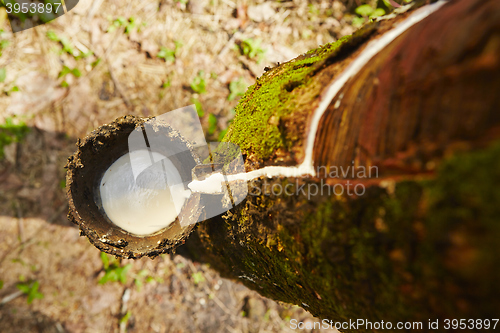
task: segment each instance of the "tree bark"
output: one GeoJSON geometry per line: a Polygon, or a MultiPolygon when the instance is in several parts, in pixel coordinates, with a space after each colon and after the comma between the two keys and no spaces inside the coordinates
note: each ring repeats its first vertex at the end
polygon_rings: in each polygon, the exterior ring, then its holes
{"type": "MultiPolygon", "coordinates": [[[[500,306],[500,246],[500,190],[500,93],[500,3],[496,0],[455,0],[447,3],[399,35],[349,78],[332,99],[326,91],[361,56],[379,40],[405,22],[415,11],[403,13],[394,18],[371,23],[350,37],[310,52],[266,72],[247,92],[238,105],[236,117],[224,140],[240,145],[249,171],[272,165],[294,166],[304,162],[309,134],[312,130],[314,113],[325,99],[329,103],[320,121],[314,140],[312,159],[316,174],[312,177],[287,177],[259,178],[249,182],[249,194],[244,202],[221,216],[201,223],[182,251],[210,264],[228,277],[238,279],[247,286],[270,298],[299,305],[318,317],[338,321],[365,319],[372,321],[422,321],[425,330],[429,319],[498,318],[500,306]],[[377,174],[369,177],[331,175],[331,170],[376,167],[377,174]],[[341,188],[354,190],[355,184],[366,190],[363,195],[335,195],[330,191],[341,188]]],[[[370,330],[359,326],[356,331],[370,330]]]]}

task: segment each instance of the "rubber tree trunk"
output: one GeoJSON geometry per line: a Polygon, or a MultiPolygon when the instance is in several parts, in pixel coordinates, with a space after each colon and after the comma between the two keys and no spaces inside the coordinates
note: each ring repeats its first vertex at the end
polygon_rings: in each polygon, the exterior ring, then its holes
{"type": "Polygon", "coordinates": [[[236,108],[236,116],[224,140],[239,144],[246,159],[247,171],[274,165],[292,166],[302,164],[307,157],[307,144],[313,140],[312,160],[316,175],[312,177],[263,177],[249,181],[249,194],[244,202],[223,215],[200,224],[184,250],[209,263],[228,277],[238,279],[247,286],[270,298],[299,305],[318,317],[338,321],[362,318],[374,321],[422,321],[425,329],[429,319],[498,318],[500,314],[500,220],[500,94],[500,2],[496,0],[458,0],[413,9],[390,19],[368,24],[354,35],[312,51],[269,70],[249,89],[236,108]],[[434,11],[402,32],[351,75],[332,97],[330,87],[379,41],[429,7],[434,11]],[[322,102],[328,104],[314,133],[314,117],[322,102]],[[356,173],[363,168],[366,175],[356,173]]]}

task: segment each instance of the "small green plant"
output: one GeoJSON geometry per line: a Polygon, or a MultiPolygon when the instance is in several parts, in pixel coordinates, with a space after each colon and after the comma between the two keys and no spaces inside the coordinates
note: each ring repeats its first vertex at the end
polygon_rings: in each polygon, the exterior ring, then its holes
{"type": "Polygon", "coordinates": [[[167,80],[163,82],[160,86],[161,90],[160,90],[158,95],[159,97],[159,99],[163,99],[166,93],[166,89],[171,86],[171,81],[170,77],[167,77],[167,80]]]}
{"type": "Polygon", "coordinates": [[[211,113],[210,112],[208,119],[208,133],[209,135],[213,135],[215,132],[217,128],[217,125],[218,121],[216,117],[216,116],[211,113]]]}
{"type": "Polygon", "coordinates": [[[3,280],[0,280],[0,291],[2,289],[4,284],[3,280]]]}
{"type": "Polygon", "coordinates": [[[196,285],[205,281],[205,279],[202,273],[203,272],[195,272],[197,273],[193,273],[192,276],[193,281],[196,285]]]}
{"type": "Polygon", "coordinates": [[[134,283],[139,290],[142,287],[144,278],[146,278],[148,275],[149,274],[148,271],[143,269],[144,270],[140,270],[136,275],[134,279],[134,283]]]}
{"type": "MultiPolygon", "coordinates": [[[[77,68],[71,69],[68,67],[64,65],[63,68],[59,74],[58,77],[59,78],[65,77],[66,75],[71,74],[76,77],[80,77],[81,75],[81,73],[77,68]]],[[[69,87],[68,81],[64,80],[61,82],[61,86],[64,87],[69,87]]]]}
{"type": "Polygon", "coordinates": [[[264,317],[264,322],[269,322],[271,311],[271,309],[268,309],[265,314],[264,317]]]}
{"type": "Polygon", "coordinates": [[[310,29],[306,29],[301,32],[301,34],[302,38],[304,39],[308,39],[311,37],[312,31],[310,29]]]}
{"type": "Polygon", "coordinates": [[[157,55],[158,58],[163,59],[167,62],[174,62],[175,60],[175,54],[176,50],[174,49],[170,49],[165,47],[161,47],[161,48],[157,55]]]}
{"type": "Polygon", "coordinates": [[[6,77],[6,69],[4,68],[0,68],[0,83],[5,81],[6,77]]]}
{"type": "Polygon", "coordinates": [[[191,101],[195,106],[197,113],[200,118],[204,116],[205,113],[202,106],[201,102],[196,98],[192,98],[191,101]]]}
{"type": "Polygon", "coordinates": [[[0,55],[1,57],[3,50],[11,43],[8,40],[1,40],[0,43],[0,55]]]}
{"type": "Polygon", "coordinates": [[[94,68],[100,64],[102,60],[101,58],[97,58],[96,60],[91,63],[91,67],[94,68]]]}
{"type": "Polygon", "coordinates": [[[0,124],[0,159],[4,158],[4,147],[9,144],[16,142],[20,142],[27,134],[29,132],[29,128],[27,126],[24,122],[20,121],[15,122],[13,117],[7,117],[4,124],[0,124]]]}
{"type": "Polygon", "coordinates": [[[206,92],[206,82],[204,78],[204,71],[199,71],[196,77],[191,81],[190,86],[191,88],[195,93],[202,94],[206,92]]]}
{"type": "Polygon", "coordinates": [[[313,4],[309,4],[308,6],[308,10],[311,17],[316,17],[320,15],[320,12],[318,8],[313,4]]]}
{"type": "Polygon", "coordinates": [[[61,44],[63,48],[62,47],[62,52],[65,52],[73,56],[78,56],[78,54],[76,54],[73,46],[66,37],[60,37],[53,31],[49,30],[46,35],[51,40],[55,42],[57,42],[61,44]]]}
{"type": "Polygon", "coordinates": [[[54,41],[58,42],[59,40],[59,38],[54,31],[50,30],[46,32],[46,34],[48,38],[52,41],[54,41]]]}
{"type": "Polygon", "coordinates": [[[75,59],[79,60],[77,59],[87,58],[95,54],[94,53],[94,52],[90,50],[88,50],[88,51],[84,53],[82,52],[76,57],[75,58],[75,59]]]}
{"type": "Polygon", "coordinates": [[[183,46],[183,41],[181,40],[176,40],[174,41],[175,49],[177,50],[183,46]]]}
{"type": "Polygon", "coordinates": [[[228,130],[229,129],[225,129],[221,131],[218,136],[218,141],[221,142],[226,134],[228,130]]]}
{"type": "Polygon", "coordinates": [[[129,319],[130,319],[131,313],[129,310],[120,320],[120,325],[124,325],[122,326],[126,327],[129,319]]]}
{"type": "Polygon", "coordinates": [[[165,82],[162,83],[161,88],[164,89],[165,89],[171,86],[171,81],[169,77],[165,82]]]}
{"type": "Polygon", "coordinates": [[[133,264],[128,264],[122,267],[118,259],[113,258],[111,262],[107,254],[101,251],[101,260],[103,264],[103,268],[105,272],[104,276],[99,280],[98,284],[104,284],[108,282],[117,282],[126,283],[127,279],[127,275],[133,264]]]}
{"type": "Polygon", "coordinates": [[[179,48],[183,45],[182,41],[177,40],[173,42],[175,45],[174,49],[170,49],[166,47],[161,47],[161,48],[157,55],[158,58],[163,59],[167,62],[174,62],[176,57],[176,54],[179,48]]]}
{"type": "Polygon", "coordinates": [[[128,34],[133,30],[136,26],[137,25],[134,17],[130,17],[127,24],[125,28],[125,33],[128,34]]]}
{"type": "Polygon", "coordinates": [[[241,41],[240,46],[241,53],[250,59],[258,58],[257,59],[258,64],[263,58],[265,53],[265,50],[260,47],[261,41],[258,39],[254,39],[251,38],[241,41]]]}
{"type": "Polygon", "coordinates": [[[29,282],[21,282],[16,285],[17,288],[22,292],[28,296],[27,299],[27,303],[30,304],[32,303],[34,299],[41,299],[45,296],[40,292],[38,290],[39,286],[39,282],[37,281],[33,281],[29,282]]]}
{"type": "Polygon", "coordinates": [[[355,13],[360,16],[353,18],[352,22],[353,26],[358,27],[365,23],[367,19],[370,19],[385,15],[385,10],[382,8],[374,8],[368,4],[364,4],[359,6],[355,9],[355,13]]]}
{"type": "Polygon", "coordinates": [[[60,78],[66,76],[67,74],[71,74],[75,76],[76,77],[80,77],[81,75],[81,73],[77,68],[71,69],[68,67],[64,65],[62,70],[61,71],[58,76],[60,78]]]}
{"type": "Polygon", "coordinates": [[[366,19],[365,17],[354,17],[352,20],[352,25],[355,27],[359,27],[363,25],[365,23],[366,19]]]}
{"type": "Polygon", "coordinates": [[[237,97],[243,95],[246,90],[248,86],[248,85],[244,80],[243,78],[239,78],[239,79],[231,81],[229,84],[230,95],[228,96],[228,100],[233,100],[237,97]]]}
{"type": "Polygon", "coordinates": [[[147,270],[143,269],[144,270],[140,270],[135,276],[134,279],[134,283],[138,289],[139,291],[141,287],[142,287],[144,282],[149,283],[156,282],[154,281],[161,283],[163,282],[163,279],[159,277],[154,278],[156,277],[151,276],[149,272],[147,270]]]}
{"type": "Polygon", "coordinates": [[[163,99],[166,93],[166,89],[170,87],[171,85],[171,78],[169,77],[168,76],[165,82],[164,80],[160,87],[161,89],[159,93],[159,98],[162,99],[163,99]]]}
{"type": "Polygon", "coordinates": [[[19,87],[14,85],[13,87],[12,85],[12,87],[5,90],[4,91],[5,94],[9,96],[14,92],[18,92],[19,91],[19,87]]]}
{"type": "Polygon", "coordinates": [[[360,16],[372,18],[384,15],[386,11],[382,8],[374,8],[367,4],[363,4],[365,5],[358,6],[355,10],[356,14],[360,16]]]}
{"type": "Polygon", "coordinates": [[[112,24],[108,27],[107,32],[109,33],[114,31],[118,28],[124,26],[127,22],[126,18],[124,17],[119,17],[117,18],[110,23],[112,24]]]}
{"type": "Polygon", "coordinates": [[[382,8],[376,8],[369,16],[370,18],[374,18],[379,17],[385,15],[385,10],[382,8]]]}
{"type": "Polygon", "coordinates": [[[136,21],[134,17],[130,17],[127,19],[124,17],[120,16],[111,22],[111,25],[108,27],[107,32],[110,33],[121,27],[125,27],[125,33],[128,34],[134,29],[137,25],[136,21]]]}

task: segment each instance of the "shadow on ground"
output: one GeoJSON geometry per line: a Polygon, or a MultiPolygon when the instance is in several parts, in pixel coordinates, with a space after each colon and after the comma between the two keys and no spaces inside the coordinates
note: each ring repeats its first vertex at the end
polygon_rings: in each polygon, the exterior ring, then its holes
{"type": "Polygon", "coordinates": [[[11,144],[4,147],[5,157],[0,162],[0,211],[0,215],[12,216],[17,218],[38,217],[48,222],[68,226],[73,225],[65,218],[68,208],[65,195],[65,171],[64,166],[68,157],[75,149],[76,139],[67,137],[64,133],[47,132],[32,126],[25,138],[20,142],[11,144]]]}
{"type": "Polygon", "coordinates": [[[61,323],[55,321],[49,317],[38,311],[34,311],[27,305],[14,306],[8,305],[0,306],[0,331],[5,332],[28,333],[59,333],[68,332],[61,323]]]}

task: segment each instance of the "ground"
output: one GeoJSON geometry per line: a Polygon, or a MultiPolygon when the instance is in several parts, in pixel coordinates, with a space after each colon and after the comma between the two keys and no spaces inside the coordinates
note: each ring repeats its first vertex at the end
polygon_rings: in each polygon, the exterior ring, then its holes
{"type": "Polygon", "coordinates": [[[27,136],[19,135],[20,142],[6,145],[0,142],[0,332],[287,332],[291,318],[312,322],[318,320],[300,308],[267,299],[237,283],[223,279],[206,265],[192,262],[178,255],[132,261],[124,260],[116,267],[127,267],[123,282],[98,283],[106,273],[102,256],[66,219],[67,205],[64,193],[65,160],[74,150],[75,141],[97,127],[125,114],[152,117],[195,102],[209,142],[220,140],[232,118],[239,97],[267,68],[352,33],[362,18],[353,13],[353,9],[364,1],[309,1],[297,0],[278,2],[265,1],[199,0],[195,1],[151,0],[146,1],[82,0],[74,10],[50,23],[12,35],[3,7],[0,17],[0,90],[0,124],[7,124],[9,119],[21,129],[24,122],[29,130],[27,136]],[[35,298],[28,304],[29,297],[20,291],[22,287],[35,298]]]}

